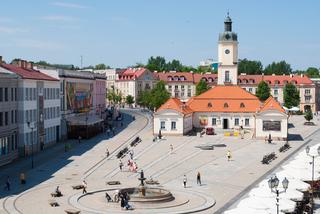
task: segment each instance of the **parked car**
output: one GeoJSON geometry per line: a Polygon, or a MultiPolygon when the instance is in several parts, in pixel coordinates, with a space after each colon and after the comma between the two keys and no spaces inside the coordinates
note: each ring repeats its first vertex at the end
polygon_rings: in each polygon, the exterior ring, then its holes
{"type": "Polygon", "coordinates": [[[206,135],[214,135],[214,128],[210,127],[206,128],[206,135]]]}

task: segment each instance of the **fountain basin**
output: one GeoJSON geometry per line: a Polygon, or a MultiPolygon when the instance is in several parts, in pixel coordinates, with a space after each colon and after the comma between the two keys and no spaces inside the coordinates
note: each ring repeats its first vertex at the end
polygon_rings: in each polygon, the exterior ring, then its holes
{"type": "Polygon", "coordinates": [[[159,188],[155,188],[143,187],[145,192],[145,196],[141,194],[142,188],[140,187],[141,188],[136,187],[138,188],[125,188],[120,190],[120,192],[126,192],[129,194],[130,198],[129,202],[146,203],[157,203],[173,201],[175,199],[171,192],[167,190],[159,188]]]}

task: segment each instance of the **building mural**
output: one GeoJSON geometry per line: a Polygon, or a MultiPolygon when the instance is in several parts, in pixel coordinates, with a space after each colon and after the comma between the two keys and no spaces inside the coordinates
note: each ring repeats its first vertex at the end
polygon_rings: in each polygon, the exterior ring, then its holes
{"type": "Polygon", "coordinates": [[[72,110],[74,112],[84,112],[91,108],[92,107],[93,101],[92,97],[93,89],[93,84],[91,83],[81,83],[67,82],[66,86],[67,88],[67,108],[68,110],[72,110]]]}

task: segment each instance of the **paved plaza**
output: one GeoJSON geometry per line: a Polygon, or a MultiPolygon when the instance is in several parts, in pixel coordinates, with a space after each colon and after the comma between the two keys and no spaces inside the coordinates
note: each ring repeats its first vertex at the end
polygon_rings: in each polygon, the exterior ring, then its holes
{"type": "Polygon", "coordinates": [[[307,143],[313,144],[318,137],[319,140],[318,126],[303,126],[304,120],[303,116],[294,116],[289,119],[290,126],[289,130],[291,149],[284,153],[279,153],[278,150],[285,142],[275,142],[270,144],[252,139],[248,133],[243,140],[238,137],[227,137],[222,134],[201,137],[197,136],[172,136],[153,142],[152,127],[152,118],[149,113],[136,110],[123,110],[126,114],[123,127],[118,126],[116,135],[112,137],[102,134],[90,140],[85,140],[79,145],[74,145],[70,151],[64,152],[61,145],[54,148],[51,153],[47,153],[48,160],[40,154],[36,156],[36,167],[30,171],[29,159],[15,163],[10,167],[3,168],[0,172],[1,186],[5,184],[6,175],[10,176],[13,188],[9,191],[0,190],[0,213],[24,213],[28,214],[47,213],[63,213],[67,209],[81,210],[81,213],[123,213],[129,211],[121,210],[119,203],[107,203],[104,197],[104,192],[108,191],[111,195],[116,188],[135,187],[139,185],[139,173],[130,172],[126,164],[129,157],[123,158],[124,168],[120,172],[119,165],[119,159],[115,156],[124,146],[129,144],[135,136],[140,136],[143,141],[133,148],[134,154],[134,160],[138,166],[138,171],[143,169],[146,178],[152,178],[159,181],[161,188],[171,191],[175,198],[174,202],[169,202],[162,205],[147,205],[143,208],[136,206],[132,213],[221,213],[246,194],[246,191],[267,175],[291,155],[307,143]],[[278,157],[268,165],[261,164],[262,156],[275,151],[278,157]],[[81,190],[73,190],[71,186],[81,184],[84,178],[86,181],[88,194],[83,195],[81,190]],[[20,170],[25,171],[27,167],[27,183],[24,187],[18,183],[20,170]],[[201,150],[195,146],[206,143],[218,144],[213,150],[201,150]],[[59,186],[64,196],[52,199],[50,195],[55,190],[56,186],[59,186]],[[107,185],[106,181],[120,181],[121,185],[115,186],[107,185]],[[197,185],[196,176],[199,171],[201,175],[202,185],[197,185]],[[55,200],[60,206],[52,208],[49,204],[49,200],[55,200]],[[227,161],[226,154],[229,149],[232,155],[231,161],[227,161]],[[187,176],[187,188],[183,187],[183,175],[187,176]],[[110,150],[110,156],[106,157],[106,149],[110,150]],[[132,120],[130,115],[134,115],[136,119],[132,120]],[[169,149],[171,143],[174,150],[169,149]]]}

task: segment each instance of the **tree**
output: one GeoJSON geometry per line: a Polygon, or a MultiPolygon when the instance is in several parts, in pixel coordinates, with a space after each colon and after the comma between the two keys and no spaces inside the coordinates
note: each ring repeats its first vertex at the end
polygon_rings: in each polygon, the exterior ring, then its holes
{"type": "Polygon", "coordinates": [[[167,63],[166,68],[166,70],[171,71],[180,71],[183,66],[179,60],[173,59],[172,61],[167,63]]]}
{"type": "Polygon", "coordinates": [[[309,110],[305,112],[305,116],[304,116],[307,121],[309,122],[313,119],[313,115],[311,110],[309,110]]]}
{"type": "Polygon", "coordinates": [[[142,106],[142,107],[151,109],[151,93],[148,89],[147,91],[142,91],[138,97],[137,100],[138,105],[142,106]]]}
{"type": "Polygon", "coordinates": [[[202,79],[200,81],[196,86],[196,94],[197,96],[208,90],[210,87],[208,86],[206,81],[202,79]]]}
{"type": "Polygon", "coordinates": [[[289,83],[285,85],[283,94],[284,96],[284,106],[290,109],[290,108],[298,106],[300,102],[300,97],[299,92],[294,84],[290,83],[289,83]]]}
{"type": "Polygon", "coordinates": [[[263,67],[261,62],[259,61],[249,60],[245,58],[241,60],[240,59],[238,65],[238,69],[239,73],[254,74],[262,74],[263,70],[263,67]]]}
{"type": "Polygon", "coordinates": [[[256,96],[262,101],[264,101],[270,97],[270,88],[268,84],[264,81],[261,81],[258,85],[257,91],[256,92],[256,96]]]}
{"type": "Polygon", "coordinates": [[[319,70],[317,68],[313,67],[309,67],[306,71],[306,75],[311,78],[315,78],[319,77],[319,70]]]}
{"type": "Polygon", "coordinates": [[[146,68],[152,71],[165,71],[167,66],[165,58],[160,56],[154,57],[153,56],[148,59],[148,64],[147,62],[146,68]]]}
{"type": "Polygon", "coordinates": [[[151,91],[151,103],[150,107],[157,109],[163,104],[170,98],[170,94],[165,87],[165,82],[161,80],[162,81],[159,81],[151,91]]]}
{"type": "Polygon", "coordinates": [[[119,93],[114,91],[115,90],[109,90],[107,94],[107,98],[109,101],[110,102],[116,104],[121,102],[122,100],[122,95],[120,91],[119,93]]]}
{"type": "Polygon", "coordinates": [[[291,73],[292,72],[291,65],[285,62],[286,61],[281,61],[279,62],[273,62],[273,63],[268,65],[264,70],[264,73],[268,75],[277,74],[275,75],[279,75],[286,74],[287,75],[291,73]]]}
{"type": "Polygon", "coordinates": [[[134,102],[134,97],[130,95],[127,95],[126,98],[126,102],[130,107],[134,102]]]}
{"type": "Polygon", "coordinates": [[[100,64],[95,65],[95,70],[100,70],[109,69],[110,67],[105,65],[105,64],[102,63],[100,64]]]}

